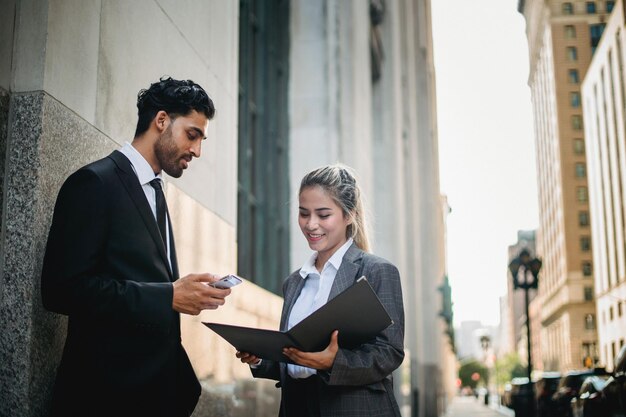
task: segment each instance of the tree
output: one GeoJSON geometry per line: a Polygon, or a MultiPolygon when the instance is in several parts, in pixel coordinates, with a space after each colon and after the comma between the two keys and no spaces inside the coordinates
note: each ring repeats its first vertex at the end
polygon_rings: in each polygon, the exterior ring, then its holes
{"type": "Polygon", "coordinates": [[[477,387],[479,383],[486,386],[488,382],[488,370],[482,363],[472,358],[461,361],[460,367],[458,373],[463,387],[467,386],[473,389],[477,387]]]}
{"type": "Polygon", "coordinates": [[[527,376],[526,368],[521,363],[519,356],[516,352],[512,352],[497,360],[494,371],[495,371],[496,383],[499,385],[503,385],[510,381],[512,378],[519,377],[523,377],[527,376]]]}

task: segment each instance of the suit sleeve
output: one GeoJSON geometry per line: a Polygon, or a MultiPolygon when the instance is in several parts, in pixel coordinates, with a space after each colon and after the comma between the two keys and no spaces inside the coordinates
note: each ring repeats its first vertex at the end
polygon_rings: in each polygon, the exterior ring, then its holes
{"type": "Polygon", "coordinates": [[[330,371],[318,371],[321,378],[329,385],[349,385],[353,386],[373,384],[382,380],[400,366],[404,357],[403,341],[404,337],[404,316],[401,285],[399,273],[396,267],[391,264],[379,262],[374,264],[371,271],[365,274],[372,285],[382,303],[393,320],[393,324],[383,331],[373,340],[362,345],[355,349],[339,349],[332,367],[330,371]]]}
{"type": "Polygon", "coordinates": [[[258,367],[254,368],[250,367],[253,377],[258,378],[272,379],[273,380],[280,381],[280,363],[270,360],[263,359],[261,363],[258,367]]]}
{"type": "Polygon", "coordinates": [[[83,169],[71,175],[61,188],[56,203],[45,254],[41,280],[42,301],[45,308],[58,313],[85,318],[96,319],[145,328],[160,328],[167,331],[172,319],[172,305],[173,289],[171,283],[154,283],[133,281],[104,275],[102,266],[105,262],[105,256],[111,206],[114,204],[101,177],[91,170],[83,169]]]}

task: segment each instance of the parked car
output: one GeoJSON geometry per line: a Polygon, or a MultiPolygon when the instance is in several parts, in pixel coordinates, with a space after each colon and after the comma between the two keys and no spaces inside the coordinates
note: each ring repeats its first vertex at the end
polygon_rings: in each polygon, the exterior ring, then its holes
{"type": "Polygon", "coordinates": [[[535,389],[537,417],[552,417],[554,413],[553,408],[552,397],[555,393],[561,379],[561,374],[557,372],[544,372],[539,379],[535,382],[535,389]]]}
{"type": "Polygon", "coordinates": [[[552,398],[553,417],[572,417],[571,401],[578,396],[582,383],[587,377],[597,375],[607,375],[606,371],[602,368],[597,368],[592,370],[590,369],[586,370],[572,371],[567,372],[561,379],[555,393],[552,398]]]}
{"type": "Polygon", "coordinates": [[[571,400],[572,417],[599,417],[606,416],[606,404],[604,393],[602,392],[608,381],[610,375],[597,375],[587,377],[582,384],[579,391],[579,395],[571,400]]]}
{"type": "Polygon", "coordinates": [[[520,389],[520,385],[526,384],[528,380],[527,378],[513,378],[511,381],[505,384],[501,402],[504,406],[513,409],[513,397],[517,395],[520,389]]]}
{"type": "Polygon", "coordinates": [[[620,350],[614,361],[615,365],[611,376],[602,390],[603,397],[602,401],[604,405],[603,416],[616,417],[621,417],[626,415],[626,344],[620,350]]]}
{"type": "Polygon", "coordinates": [[[507,394],[505,390],[506,399],[505,402],[507,407],[514,410],[516,416],[521,416],[526,415],[530,405],[534,398],[533,394],[534,384],[532,381],[530,384],[528,378],[524,377],[520,377],[518,378],[513,378],[510,383],[510,389],[507,394]]]}

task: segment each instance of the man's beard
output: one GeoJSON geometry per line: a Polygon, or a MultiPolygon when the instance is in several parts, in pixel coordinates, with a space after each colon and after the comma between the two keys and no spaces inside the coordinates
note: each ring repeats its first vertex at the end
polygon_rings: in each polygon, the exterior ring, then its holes
{"type": "Polygon", "coordinates": [[[177,147],[173,139],[171,124],[156,142],[154,150],[157,159],[163,171],[165,171],[170,177],[179,178],[183,172],[180,162],[183,157],[184,156],[179,154],[177,147]]]}

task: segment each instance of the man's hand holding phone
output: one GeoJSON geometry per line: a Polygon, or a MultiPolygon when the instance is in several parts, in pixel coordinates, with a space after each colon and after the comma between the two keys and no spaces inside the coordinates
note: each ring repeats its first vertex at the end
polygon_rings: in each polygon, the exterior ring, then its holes
{"type": "Polygon", "coordinates": [[[207,284],[208,285],[217,288],[225,289],[226,288],[231,288],[242,283],[243,279],[233,274],[228,274],[230,275],[225,276],[218,280],[207,284]]]}
{"type": "Polygon", "coordinates": [[[177,280],[173,284],[173,298],[172,305],[173,309],[181,313],[197,315],[203,310],[208,309],[216,309],[225,303],[225,297],[231,293],[230,287],[238,284],[242,282],[241,278],[231,275],[221,278],[216,275],[208,273],[202,274],[190,274],[177,280]]]}

